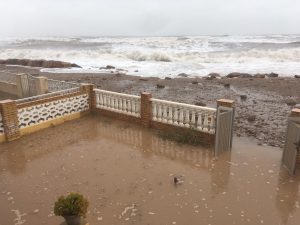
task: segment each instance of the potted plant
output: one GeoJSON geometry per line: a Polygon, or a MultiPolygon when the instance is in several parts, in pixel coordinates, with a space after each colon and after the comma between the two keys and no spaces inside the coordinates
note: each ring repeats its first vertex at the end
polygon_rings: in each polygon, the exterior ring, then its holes
{"type": "Polygon", "coordinates": [[[82,217],[86,217],[87,210],[88,206],[88,201],[83,195],[76,193],[70,193],[65,197],[63,196],[59,197],[54,206],[54,214],[57,216],[61,216],[65,218],[67,224],[70,225],[80,225],[81,216],[82,217]]]}

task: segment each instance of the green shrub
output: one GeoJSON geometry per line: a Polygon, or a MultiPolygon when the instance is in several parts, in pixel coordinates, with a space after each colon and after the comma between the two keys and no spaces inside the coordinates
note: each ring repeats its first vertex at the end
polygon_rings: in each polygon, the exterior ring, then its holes
{"type": "Polygon", "coordinates": [[[54,214],[58,216],[80,216],[85,217],[87,212],[88,204],[89,204],[87,200],[83,196],[83,195],[76,193],[71,193],[66,196],[67,197],[62,196],[58,198],[58,199],[55,203],[54,210],[54,214]]]}

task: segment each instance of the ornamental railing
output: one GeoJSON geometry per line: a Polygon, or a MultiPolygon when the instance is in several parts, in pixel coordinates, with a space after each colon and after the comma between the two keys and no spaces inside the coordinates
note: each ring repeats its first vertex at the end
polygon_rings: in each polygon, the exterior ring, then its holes
{"type": "Polygon", "coordinates": [[[16,75],[12,73],[6,72],[4,72],[0,71],[0,81],[3,82],[9,83],[16,84],[16,75]]]}
{"type": "Polygon", "coordinates": [[[96,108],[104,109],[110,111],[117,112],[123,114],[130,115],[136,117],[140,117],[141,100],[140,96],[131,95],[118,93],[116,92],[106,91],[98,89],[94,89],[96,98],[96,108]]]}
{"type": "Polygon", "coordinates": [[[75,88],[64,90],[59,91],[45,94],[29,97],[16,100],[16,101],[18,104],[23,103],[39,100],[49,98],[51,97],[62,96],[69,94],[78,92],[80,89],[80,87],[77,87],[75,88]]]}
{"type": "Polygon", "coordinates": [[[203,107],[186,104],[175,102],[156,99],[151,99],[152,103],[152,117],[153,121],[157,121],[162,123],[171,124],[171,125],[185,127],[195,129],[204,132],[214,134],[215,132],[216,126],[215,122],[216,118],[216,108],[203,107]]]}
{"type": "Polygon", "coordinates": [[[74,83],[70,82],[56,80],[50,79],[48,79],[48,92],[56,92],[68,89],[72,89],[80,86],[79,85],[78,83],[74,83]]]}

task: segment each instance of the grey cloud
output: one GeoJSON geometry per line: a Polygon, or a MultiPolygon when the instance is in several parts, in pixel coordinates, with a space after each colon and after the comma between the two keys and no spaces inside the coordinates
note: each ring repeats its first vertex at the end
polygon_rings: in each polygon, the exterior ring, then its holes
{"type": "Polygon", "coordinates": [[[296,0],[254,0],[250,1],[242,0],[154,0],[112,0],[108,1],[100,0],[7,0],[0,0],[0,4],[2,11],[0,15],[0,36],[32,36],[49,35],[53,36],[68,35],[84,35],[88,36],[95,35],[194,35],[217,34],[258,34],[281,33],[299,33],[298,29],[300,22],[299,12],[300,8],[300,1],[296,0]]]}

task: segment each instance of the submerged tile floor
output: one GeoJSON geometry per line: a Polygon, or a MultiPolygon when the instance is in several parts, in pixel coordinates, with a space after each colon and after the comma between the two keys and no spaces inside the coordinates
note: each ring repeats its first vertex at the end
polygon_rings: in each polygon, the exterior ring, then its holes
{"type": "Polygon", "coordinates": [[[212,157],[211,150],[196,146],[180,145],[176,143],[160,139],[155,132],[131,124],[113,121],[107,118],[89,116],[57,127],[53,127],[25,137],[17,141],[0,145],[0,225],[21,224],[38,225],[45,224],[49,225],[62,224],[63,219],[52,214],[53,205],[57,197],[71,191],[83,193],[89,200],[90,204],[87,219],[90,225],[107,224],[195,225],[266,224],[274,225],[279,224],[300,225],[300,194],[299,190],[300,176],[290,177],[280,165],[281,153],[280,149],[253,145],[250,140],[236,139],[232,151],[216,159],[212,157]],[[181,176],[182,183],[175,186],[173,182],[174,176],[181,176]]]}

